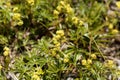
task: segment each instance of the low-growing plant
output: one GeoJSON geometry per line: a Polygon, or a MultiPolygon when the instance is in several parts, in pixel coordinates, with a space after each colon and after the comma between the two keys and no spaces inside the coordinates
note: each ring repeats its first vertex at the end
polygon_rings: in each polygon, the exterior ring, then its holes
{"type": "Polygon", "coordinates": [[[106,80],[111,77],[111,80],[116,80],[119,75],[119,71],[114,61],[109,59],[105,56],[101,50],[101,45],[105,45],[102,40],[116,35],[119,34],[119,18],[116,17],[119,16],[119,1],[115,4],[116,6],[110,4],[114,3],[112,0],[108,1],[104,0],[105,1],[93,0],[59,0],[61,1],[55,0],[27,0],[23,1],[19,0],[1,0],[0,7],[0,38],[1,36],[0,45],[1,49],[0,50],[1,54],[0,67],[0,79],[3,80],[11,79],[18,80],[68,80],[68,78],[72,78],[76,80],[106,80]],[[115,11],[112,11],[111,7],[115,7],[115,11]]]}

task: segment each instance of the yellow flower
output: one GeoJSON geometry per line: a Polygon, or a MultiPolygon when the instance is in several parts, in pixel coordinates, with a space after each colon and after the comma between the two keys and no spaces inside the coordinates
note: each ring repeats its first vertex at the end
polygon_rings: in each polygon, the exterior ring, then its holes
{"type": "Polygon", "coordinates": [[[52,50],[52,56],[55,56],[56,55],[56,51],[52,50]]]}
{"type": "Polygon", "coordinates": [[[74,24],[77,24],[79,20],[77,17],[73,17],[72,20],[74,24]]]}
{"type": "Polygon", "coordinates": [[[59,47],[60,45],[60,43],[55,44],[56,47],[59,47]]]}
{"type": "Polygon", "coordinates": [[[43,70],[40,68],[38,71],[39,74],[42,75],[44,74],[43,70]]]}
{"type": "Polygon", "coordinates": [[[113,24],[110,23],[108,27],[109,29],[113,29],[113,24]]]}
{"type": "Polygon", "coordinates": [[[65,5],[64,1],[60,1],[60,5],[64,6],[65,5]]]}
{"type": "Polygon", "coordinates": [[[13,18],[13,20],[20,20],[21,16],[21,14],[19,13],[14,13],[13,18]]]}
{"type": "Polygon", "coordinates": [[[64,58],[64,63],[70,62],[69,61],[69,59],[68,58],[64,58]]]}
{"type": "Polygon", "coordinates": [[[23,25],[23,21],[21,20],[16,24],[20,26],[23,25]]]}
{"type": "Polygon", "coordinates": [[[60,11],[61,11],[62,7],[63,6],[58,5],[60,6],[57,6],[57,10],[60,11]]]}
{"type": "Polygon", "coordinates": [[[62,43],[66,42],[66,39],[62,39],[61,41],[62,43]]]}
{"type": "Polygon", "coordinates": [[[65,20],[67,23],[69,19],[68,18],[67,16],[65,19],[65,20]]]}
{"type": "Polygon", "coordinates": [[[114,66],[115,66],[113,61],[111,60],[107,60],[106,64],[105,62],[105,67],[112,68],[114,66]]]}
{"type": "Polygon", "coordinates": [[[35,73],[32,77],[32,79],[36,80],[40,80],[40,77],[37,75],[35,73]]]}
{"type": "Polygon", "coordinates": [[[2,69],[2,65],[0,63],[0,71],[2,69]]]}
{"type": "Polygon", "coordinates": [[[68,14],[69,12],[69,14],[73,12],[73,10],[68,3],[66,6],[66,10],[68,14]]]}
{"type": "Polygon", "coordinates": [[[53,14],[55,15],[59,15],[59,12],[56,10],[54,10],[53,14]]]}
{"type": "Polygon", "coordinates": [[[9,51],[10,49],[9,48],[5,46],[3,50],[5,51],[9,51]]]}
{"type": "Polygon", "coordinates": [[[92,54],[90,55],[92,59],[96,59],[97,58],[95,54],[92,54]]]}
{"type": "Polygon", "coordinates": [[[88,64],[92,64],[92,60],[90,59],[88,59],[87,62],[88,64]]]}
{"type": "Polygon", "coordinates": [[[64,31],[62,30],[58,30],[57,32],[56,30],[56,34],[62,36],[64,36],[64,31]]]}
{"type": "Polygon", "coordinates": [[[57,59],[60,59],[60,55],[58,53],[56,56],[57,59]]]}
{"type": "Polygon", "coordinates": [[[53,43],[55,44],[60,43],[56,40],[54,40],[53,43]]]}
{"type": "Polygon", "coordinates": [[[116,4],[119,9],[120,7],[120,1],[117,1],[116,4]]]}
{"type": "Polygon", "coordinates": [[[14,12],[18,11],[18,7],[14,7],[13,9],[13,13],[14,12]]]}
{"type": "Polygon", "coordinates": [[[84,22],[80,20],[79,23],[81,25],[85,24],[84,23],[84,22]]]}
{"type": "Polygon", "coordinates": [[[82,65],[86,65],[87,63],[88,62],[84,59],[80,62],[82,62],[82,65]]]}
{"type": "Polygon", "coordinates": [[[112,34],[118,34],[119,31],[117,29],[113,29],[112,32],[112,34]]]}
{"type": "Polygon", "coordinates": [[[57,36],[54,36],[56,40],[58,40],[62,37],[59,35],[55,35],[57,36]]]}
{"type": "Polygon", "coordinates": [[[27,0],[27,1],[30,5],[34,5],[34,0],[27,0]]]}
{"type": "Polygon", "coordinates": [[[109,65],[113,65],[114,62],[112,60],[108,60],[107,63],[109,65]]]}
{"type": "Polygon", "coordinates": [[[9,55],[9,51],[4,51],[3,54],[4,56],[8,56],[9,55]]]}
{"type": "Polygon", "coordinates": [[[39,67],[38,66],[35,70],[37,71],[33,73],[35,74],[33,75],[43,75],[44,74],[43,70],[39,67]]]}
{"type": "Polygon", "coordinates": [[[60,43],[56,40],[53,40],[54,45],[55,44],[60,43]]]}

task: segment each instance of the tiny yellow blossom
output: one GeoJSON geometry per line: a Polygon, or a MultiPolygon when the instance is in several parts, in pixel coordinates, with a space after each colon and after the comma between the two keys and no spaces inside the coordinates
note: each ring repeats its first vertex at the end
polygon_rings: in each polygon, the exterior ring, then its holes
{"type": "Polygon", "coordinates": [[[68,18],[67,16],[65,19],[65,20],[67,23],[69,19],[68,18]]]}
{"type": "Polygon", "coordinates": [[[5,51],[9,51],[10,49],[9,48],[5,46],[3,50],[5,51]]]}
{"type": "Polygon", "coordinates": [[[96,57],[97,59],[96,54],[92,54],[90,55],[92,59],[96,59],[96,57]]]}
{"type": "Polygon", "coordinates": [[[87,63],[88,62],[84,59],[80,62],[82,62],[82,65],[86,65],[87,63]]]}
{"type": "Polygon", "coordinates": [[[59,47],[60,45],[60,43],[55,44],[56,47],[59,47]]]}
{"type": "Polygon", "coordinates": [[[113,65],[114,62],[112,60],[108,60],[107,64],[108,62],[108,65],[113,65]]]}
{"type": "Polygon", "coordinates": [[[65,2],[64,1],[60,1],[60,5],[64,6],[65,4],[65,2]]]}
{"type": "Polygon", "coordinates": [[[57,59],[60,59],[60,55],[58,53],[56,56],[57,59]]]}
{"type": "Polygon", "coordinates": [[[63,30],[59,30],[55,32],[57,33],[55,34],[59,35],[64,36],[64,31],[63,30]]]}
{"type": "Polygon", "coordinates": [[[54,50],[55,48],[57,52],[58,51],[60,50],[60,46],[55,46],[54,50]]]}
{"type": "Polygon", "coordinates": [[[4,56],[8,56],[9,55],[9,51],[4,51],[3,54],[4,56]]]}
{"type": "Polygon", "coordinates": [[[55,51],[60,50],[56,47],[52,49],[55,51]]]}
{"type": "Polygon", "coordinates": [[[120,1],[117,1],[116,4],[117,7],[120,8],[120,1]]]}
{"type": "Polygon", "coordinates": [[[36,80],[40,80],[40,77],[37,75],[35,73],[32,77],[32,79],[36,80]]]}
{"type": "Polygon", "coordinates": [[[43,70],[40,68],[38,71],[39,74],[42,75],[44,74],[43,70]]]}
{"type": "Polygon", "coordinates": [[[19,13],[14,13],[13,18],[13,20],[20,20],[21,16],[21,14],[19,13]]]}
{"type": "Polygon", "coordinates": [[[2,65],[0,63],[0,71],[2,69],[2,65]]]}
{"type": "Polygon", "coordinates": [[[72,13],[73,11],[73,10],[68,3],[66,6],[66,10],[68,14],[72,13]]]}
{"type": "Polygon", "coordinates": [[[55,44],[59,43],[56,39],[55,41],[54,39],[53,44],[55,44]]]}
{"type": "Polygon", "coordinates": [[[80,20],[79,23],[81,25],[85,24],[84,23],[84,22],[80,20]]]}
{"type": "Polygon", "coordinates": [[[20,26],[23,25],[23,21],[21,20],[16,24],[20,26]]]}
{"type": "Polygon", "coordinates": [[[119,31],[117,29],[113,29],[112,32],[112,34],[118,34],[119,31]]]}
{"type": "Polygon", "coordinates": [[[58,40],[62,37],[59,35],[55,35],[57,36],[54,36],[56,40],[58,40]]]}
{"type": "Polygon", "coordinates": [[[77,24],[79,20],[77,17],[73,17],[72,20],[74,24],[77,24]]]}
{"type": "Polygon", "coordinates": [[[18,11],[18,7],[14,7],[13,9],[13,13],[14,12],[18,11]]]}
{"type": "Polygon", "coordinates": [[[56,10],[54,10],[53,14],[55,15],[59,15],[59,12],[56,10]]]}
{"type": "Polygon", "coordinates": [[[60,11],[61,11],[62,7],[63,6],[58,5],[60,6],[57,6],[57,10],[60,11]]]}
{"type": "Polygon", "coordinates": [[[27,1],[30,5],[34,5],[34,0],[27,0],[27,1]]]}
{"type": "Polygon", "coordinates": [[[106,67],[112,68],[114,66],[114,62],[111,60],[107,60],[107,62],[105,64],[106,67]]]}
{"type": "Polygon", "coordinates": [[[56,40],[53,40],[54,45],[55,44],[60,43],[56,40]]]}
{"type": "Polygon", "coordinates": [[[55,56],[56,55],[56,51],[52,50],[52,54],[50,55],[55,56]]]}
{"type": "Polygon", "coordinates": [[[108,27],[109,29],[113,29],[113,24],[110,23],[108,27]]]}
{"type": "Polygon", "coordinates": [[[66,39],[64,39],[60,41],[63,43],[66,42],[66,39]]]}
{"type": "Polygon", "coordinates": [[[87,62],[88,64],[92,64],[92,60],[90,59],[88,59],[87,62]]]}
{"type": "Polygon", "coordinates": [[[69,59],[68,58],[64,58],[64,63],[70,62],[69,61],[69,59]]]}

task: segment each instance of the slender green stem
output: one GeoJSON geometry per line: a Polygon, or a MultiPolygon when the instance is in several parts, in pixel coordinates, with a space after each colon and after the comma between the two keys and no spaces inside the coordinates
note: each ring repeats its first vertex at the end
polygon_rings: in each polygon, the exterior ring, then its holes
{"type": "Polygon", "coordinates": [[[105,60],[105,58],[102,52],[94,39],[93,40],[99,51],[104,60],[105,60]]]}

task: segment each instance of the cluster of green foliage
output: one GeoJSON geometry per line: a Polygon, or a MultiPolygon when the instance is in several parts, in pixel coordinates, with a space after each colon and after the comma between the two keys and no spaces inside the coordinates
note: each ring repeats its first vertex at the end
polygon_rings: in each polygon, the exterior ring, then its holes
{"type": "Polygon", "coordinates": [[[119,71],[116,65],[112,60],[108,60],[102,53],[99,45],[101,45],[101,39],[104,38],[104,33],[107,36],[111,35],[115,35],[119,33],[118,29],[119,23],[119,6],[115,6],[116,10],[111,10],[111,6],[112,0],[105,1],[93,0],[1,0],[0,5],[0,54],[2,58],[3,56],[3,60],[1,60],[0,71],[0,79],[7,80],[8,76],[12,78],[16,78],[19,80],[59,80],[66,79],[71,76],[76,80],[107,80],[108,76],[112,76],[112,80],[116,80],[119,75],[119,71]]]}

